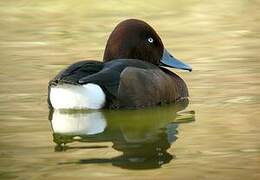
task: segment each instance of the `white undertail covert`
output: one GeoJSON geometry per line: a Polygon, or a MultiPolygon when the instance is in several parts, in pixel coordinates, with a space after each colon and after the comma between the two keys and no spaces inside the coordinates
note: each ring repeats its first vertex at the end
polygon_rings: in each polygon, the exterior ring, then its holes
{"type": "Polygon", "coordinates": [[[51,87],[50,92],[50,101],[54,109],[98,109],[102,108],[105,104],[105,98],[106,100],[105,94],[100,86],[96,84],[91,83],[87,83],[89,84],[81,85],[62,84],[54,87],[51,87]]]}

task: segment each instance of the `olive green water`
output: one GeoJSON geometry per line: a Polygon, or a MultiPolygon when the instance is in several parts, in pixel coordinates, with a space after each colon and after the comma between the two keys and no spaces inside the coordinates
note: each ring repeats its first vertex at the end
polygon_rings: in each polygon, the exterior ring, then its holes
{"type": "Polygon", "coordinates": [[[188,0],[162,1],[85,1],[81,0],[49,1],[12,0],[14,1],[0,1],[0,154],[0,179],[145,179],[260,179],[260,63],[260,1],[255,0],[211,1],[188,0]],[[190,64],[194,68],[192,73],[173,70],[186,80],[190,93],[190,103],[184,112],[177,113],[176,105],[129,111],[115,111],[55,112],[50,116],[53,120],[49,122],[49,112],[46,101],[48,81],[60,70],[69,64],[81,59],[101,59],[107,37],[115,25],[126,18],[137,18],[145,20],[155,28],[163,40],[165,47],[177,57],[190,64]]]}

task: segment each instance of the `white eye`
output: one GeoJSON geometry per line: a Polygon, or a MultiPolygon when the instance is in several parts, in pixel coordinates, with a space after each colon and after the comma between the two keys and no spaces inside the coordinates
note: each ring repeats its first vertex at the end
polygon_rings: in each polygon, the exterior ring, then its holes
{"type": "Polygon", "coordinates": [[[148,41],[149,43],[153,43],[154,41],[154,39],[150,37],[149,39],[148,37],[148,41]]]}

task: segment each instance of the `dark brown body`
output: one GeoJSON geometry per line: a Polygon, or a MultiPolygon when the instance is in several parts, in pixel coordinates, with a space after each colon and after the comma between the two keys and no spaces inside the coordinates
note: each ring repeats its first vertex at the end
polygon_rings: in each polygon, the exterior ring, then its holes
{"type": "Polygon", "coordinates": [[[184,81],[176,74],[168,70],[140,60],[130,59],[120,59],[104,63],[103,62],[93,61],[83,61],[73,64],[63,71],[50,81],[49,87],[64,83],[68,84],[79,85],[90,83],[98,84],[102,88],[106,95],[106,103],[105,107],[110,109],[117,108],[135,108],[144,107],[174,102],[188,98],[188,90],[184,81]]]}
{"type": "Polygon", "coordinates": [[[132,66],[131,68],[128,68],[122,72],[121,78],[118,91],[118,99],[120,103],[120,107],[143,107],[156,105],[174,102],[185,99],[188,99],[188,90],[186,85],[184,81],[180,77],[166,69],[163,72],[161,69],[145,70],[141,70],[132,66]]]}

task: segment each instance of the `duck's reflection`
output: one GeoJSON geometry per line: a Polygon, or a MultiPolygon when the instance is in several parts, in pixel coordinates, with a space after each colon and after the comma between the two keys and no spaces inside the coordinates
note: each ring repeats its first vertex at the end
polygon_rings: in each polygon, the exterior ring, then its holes
{"type": "MultiPolygon", "coordinates": [[[[76,112],[60,111],[56,111],[52,112],[52,124],[54,141],[57,145],[55,150],[62,151],[72,148],[85,148],[83,147],[69,147],[68,143],[76,141],[85,142],[106,142],[108,141],[113,143],[113,148],[122,152],[122,155],[111,159],[84,159],[75,163],[112,163],[113,165],[131,169],[140,169],[157,168],[168,162],[174,157],[166,151],[177,138],[176,135],[178,133],[177,129],[180,124],[194,121],[194,115],[192,112],[181,115],[177,115],[177,112],[183,109],[187,106],[187,102],[183,102],[176,105],[171,105],[146,109],[136,110],[100,111],[80,111],[76,112]]],[[[100,148],[105,146],[96,146],[94,147],[84,147],[87,148],[100,148]]]]}

